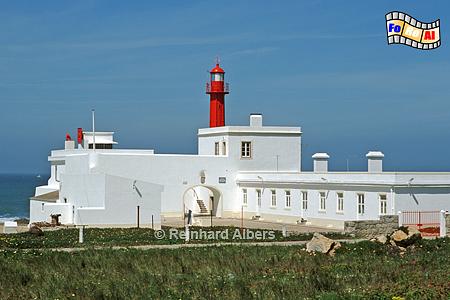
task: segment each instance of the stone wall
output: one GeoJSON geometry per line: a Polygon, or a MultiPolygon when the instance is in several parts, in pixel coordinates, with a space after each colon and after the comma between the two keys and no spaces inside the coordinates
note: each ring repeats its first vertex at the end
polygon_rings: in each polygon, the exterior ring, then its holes
{"type": "MultiPolygon", "coordinates": [[[[344,224],[344,230],[346,233],[353,234],[358,237],[365,238],[373,238],[382,235],[390,234],[391,233],[398,228],[398,217],[396,214],[391,216],[380,216],[380,220],[362,221],[346,221],[344,224]]],[[[450,216],[447,220],[447,226],[450,221],[450,216]]]]}

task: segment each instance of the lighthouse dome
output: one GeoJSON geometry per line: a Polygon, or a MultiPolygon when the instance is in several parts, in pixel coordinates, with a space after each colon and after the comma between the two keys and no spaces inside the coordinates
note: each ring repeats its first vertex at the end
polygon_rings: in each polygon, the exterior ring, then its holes
{"type": "Polygon", "coordinates": [[[216,66],[209,72],[212,73],[225,73],[223,69],[218,65],[220,64],[216,64],[216,66]]]}

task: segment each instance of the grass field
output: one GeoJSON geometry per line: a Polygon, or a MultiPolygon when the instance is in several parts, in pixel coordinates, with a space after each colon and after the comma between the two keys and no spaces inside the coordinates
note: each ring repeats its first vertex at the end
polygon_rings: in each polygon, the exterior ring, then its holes
{"type": "Polygon", "coordinates": [[[409,299],[450,299],[450,238],[437,240],[424,240],[402,255],[396,249],[371,242],[364,242],[344,245],[333,258],[322,254],[310,255],[298,246],[283,247],[279,246],[229,246],[164,250],[159,249],[147,250],[88,250],[71,253],[42,250],[0,250],[0,299],[206,299],[392,299],[398,297],[409,299]]]}
{"type": "MultiPolygon", "coordinates": [[[[146,228],[86,228],[84,231],[84,244],[79,244],[78,239],[79,233],[78,229],[63,229],[51,231],[45,231],[43,236],[32,235],[26,232],[17,234],[8,235],[0,234],[0,249],[33,249],[50,248],[73,247],[106,246],[125,246],[155,244],[176,244],[185,243],[184,239],[171,239],[168,232],[169,228],[164,228],[165,234],[165,238],[161,239],[156,238],[153,230],[146,228]]],[[[254,241],[280,241],[311,240],[312,233],[298,233],[283,237],[281,231],[274,231],[274,239],[263,239],[259,240],[255,239],[243,240],[237,242],[254,241]]],[[[329,233],[325,236],[335,239],[347,239],[351,237],[341,233],[329,233]]],[[[221,231],[228,230],[232,232],[240,229],[233,227],[214,227],[213,231],[221,231]]],[[[228,239],[218,239],[213,242],[236,242],[230,234],[228,239]]],[[[200,230],[209,230],[211,227],[191,227],[191,231],[200,230]]],[[[192,242],[199,243],[212,242],[207,240],[197,240],[192,242]]],[[[259,230],[253,229],[246,229],[254,232],[259,230]]]]}

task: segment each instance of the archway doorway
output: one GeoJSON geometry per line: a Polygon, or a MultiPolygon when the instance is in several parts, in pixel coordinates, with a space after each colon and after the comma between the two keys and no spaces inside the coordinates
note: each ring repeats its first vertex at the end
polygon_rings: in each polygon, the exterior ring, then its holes
{"type": "Polygon", "coordinates": [[[213,187],[202,185],[197,185],[189,188],[184,192],[182,202],[183,200],[183,206],[184,214],[187,214],[191,210],[194,216],[208,216],[212,214],[212,216],[221,217],[222,213],[222,195],[220,191],[213,187]]]}

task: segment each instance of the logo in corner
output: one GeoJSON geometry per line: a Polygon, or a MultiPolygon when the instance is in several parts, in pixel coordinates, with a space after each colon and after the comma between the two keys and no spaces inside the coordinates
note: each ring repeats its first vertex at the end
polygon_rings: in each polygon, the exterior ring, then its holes
{"type": "Polygon", "coordinates": [[[437,20],[431,23],[420,22],[409,15],[401,12],[394,11],[386,14],[386,22],[387,38],[388,44],[403,44],[415,48],[423,50],[430,50],[438,48],[441,44],[440,35],[440,19],[437,20]]]}

